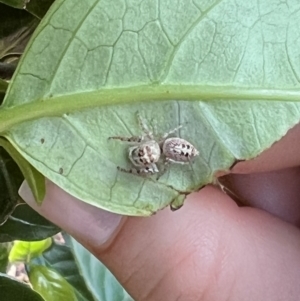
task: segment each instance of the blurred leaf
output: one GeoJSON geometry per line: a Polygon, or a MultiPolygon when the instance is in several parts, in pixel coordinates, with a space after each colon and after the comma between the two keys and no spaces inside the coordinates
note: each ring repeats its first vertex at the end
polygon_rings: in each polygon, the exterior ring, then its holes
{"type": "Polygon", "coordinates": [[[11,243],[0,243],[0,273],[5,273],[7,268],[9,252],[10,252],[12,245],[11,243]]]}
{"type": "Polygon", "coordinates": [[[80,244],[76,240],[71,238],[71,243],[76,260],[79,268],[85,280],[86,284],[97,300],[106,301],[131,301],[133,300],[129,295],[119,283],[109,270],[96,258],[80,244]]]}
{"type": "Polygon", "coordinates": [[[55,0],[1,0],[2,3],[6,4],[15,8],[24,9],[24,8],[33,15],[40,19],[45,15],[51,5],[54,1],[55,0]]]}
{"type": "Polygon", "coordinates": [[[33,32],[38,25],[39,21],[30,14],[23,10],[15,9],[4,4],[0,3],[0,62],[2,63],[0,66],[0,78],[5,79],[10,79],[15,69],[19,59],[23,52],[33,32]]]}
{"type": "Polygon", "coordinates": [[[26,160],[20,154],[6,139],[0,138],[0,147],[3,147],[9,154],[20,169],[28,184],[34,196],[36,201],[40,204],[44,198],[45,194],[45,179],[43,175],[38,171],[26,160]]]}
{"type": "MultiPolygon", "coordinates": [[[[8,83],[0,78],[0,105],[1,105],[3,100],[5,96],[5,93],[7,89],[8,85],[8,83]]],[[[2,64],[1,62],[0,65],[2,64]]]]}
{"type": "Polygon", "coordinates": [[[73,252],[70,246],[53,243],[51,247],[44,252],[38,257],[33,260],[32,263],[38,265],[43,265],[49,268],[53,269],[63,277],[73,288],[78,300],[81,301],[93,301],[98,300],[93,297],[91,293],[88,289],[85,284],[85,280],[82,276],[80,271],[74,258],[73,252]]]}
{"type": "Polygon", "coordinates": [[[1,301],[42,301],[44,300],[39,294],[34,291],[27,285],[11,278],[4,274],[0,274],[0,295],[1,301]]]}
{"type": "Polygon", "coordinates": [[[12,8],[4,4],[0,3],[0,60],[5,56],[16,54],[22,54],[34,30],[38,26],[39,21],[26,11],[12,8]]]}
{"type": "Polygon", "coordinates": [[[53,224],[40,215],[30,207],[26,204],[22,204],[17,206],[13,213],[8,219],[0,228],[0,242],[5,242],[17,240],[28,241],[37,241],[53,236],[61,230],[57,226],[53,224]]]}
{"type": "MultiPolygon", "coordinates": [[[[35,16],[40,19],[42,19],[54,1],[55,0],[31,0],[26,6],[26,10],[35,16]]],[[[7,1],[9,0],[4,0],[7,1]]]]}
{"type": "MultiPolygon", "coordinates": [[[[4,223],[15,208],[18,204],[22,201],[18,193],[18,190],[24,178],[17,164],[13,160],[9,154],[1,147],[0,148],[0,225],[4,223]]],[[[0,146],[1,146],[1,139],[0,141],[0,146]]]]}
{"type": "Polygon", "coordinates": [[[1,2],[5,4],[14,8],[17,8],[22,9],[26,6],[26,2],[29,2],[26,0],[0,0],[0,2],[1,2]]]}
{"type": "Polygon", "coordinates": [[[50,247],[52,243],[52,239],[51,238],[47,238],[47,239],[40,241],[33,242],[15,241],[9,255],[9,262],[17,262],[19,261],[24,262],[28,262],[33,258],[41,255],[46,249],[50,247]]]}
{"type": "Polygon", "coordinates": [[[60,275],[55,271],[44,266],[40,266],[30,265],[28,273],[29,278],[30,282],[36,292],[37,291],[47,301],[56,301],[60,300],[67,301],[77,301],[75,293],[71,285],[60,275]]]}
{"type": "Polygon", "coordinates": [[[13,75],[16,69],[18,63],[18,59],[17,59],[10,62],[3,62],[5,63],[0,62],[0,78],[10,80],[13,75]]]}
{"type": "Polygon", "coordinates": [[[8,85],[9,84],[5,81],[1,79],[0,80],[0,93],[5,93],[7,89],[8,85]]]}

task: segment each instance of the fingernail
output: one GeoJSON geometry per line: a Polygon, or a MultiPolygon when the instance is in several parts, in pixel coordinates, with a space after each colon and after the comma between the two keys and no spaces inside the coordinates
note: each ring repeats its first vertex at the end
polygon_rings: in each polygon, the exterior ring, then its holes
{"type": "Polygon", "coordinates": [[[86,203],[79,200],[66,192],[50,181],[46,179],[46,195],[41,205],[39,205],[35,202],[34,197],[26,181],[24,181],[19,190],[19,193],[26,203],[43,216],[64,230],[86,246],[99,247],[104,246],[117,234],[125,218],[121,215],[108,212],[86,203]]]}

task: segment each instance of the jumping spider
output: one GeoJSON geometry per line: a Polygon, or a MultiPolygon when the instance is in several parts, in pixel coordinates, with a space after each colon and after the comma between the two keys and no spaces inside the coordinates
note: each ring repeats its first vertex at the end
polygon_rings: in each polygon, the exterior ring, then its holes
{"type": "Polygon", "coordinates": [[[166,169],[166,165],[171,163],[182,164],[189,164],[195,156],[199,154],[198,150],[189,142],[181,138],[175,137],[167,138],[178,130],[183,126],[181,125],[166,133],[157,141],[154,136],[152,131],[149,130],[148,127],[142,119],[137,111],[137,117],[139,125],[145,135],[140,136],[126,137],[121,136],[109,137],[109,139],[115,139],[135,144],[129,148],[129,158],[135,168],[125,169],[118,166],[117,169],[123,172],[141,175],[152,175],[160,172],[156,164],[162,159],[164,164],[164,168],[161,172],[164,173],[166,169]]]}

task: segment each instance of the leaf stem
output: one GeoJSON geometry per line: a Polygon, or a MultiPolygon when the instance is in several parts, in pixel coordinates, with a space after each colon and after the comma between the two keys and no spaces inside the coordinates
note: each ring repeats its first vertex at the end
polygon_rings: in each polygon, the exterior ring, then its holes
{"type": "Polygon", "coordinates": [[[251,100],[255,101],[264,100],[293,102],[300,101],[300,90],[291,90],[259,89],[239,87],[219,86],[171,85],[149,85],[145,86],[140,86],[121,88],[106,88],[98,91],[78,93],[79,94],[71,94],[44,99],[18,105],[14,102],[13,106],[6,102],[0,108],[0,133],[3,133],[15,125],[28,121],[43,117],[60,116],[64,114],[79,111],[85,109],[110,105],[128,104],[133,103],[149,101],[179,100],[194,101],[211,101],[216,100],[220,101],[229,100],[251,100]]]}

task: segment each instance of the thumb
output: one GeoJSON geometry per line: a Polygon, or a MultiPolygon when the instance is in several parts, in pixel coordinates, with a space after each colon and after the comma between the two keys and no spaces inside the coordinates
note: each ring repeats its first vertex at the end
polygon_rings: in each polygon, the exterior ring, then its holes
{"type": "Polygon", "coordinates": [[[135,300],[171,300],[219,300],[298,300],[300,289],[298,282],[300,275],[300,234],[296,228],[264,212],[250,208],[238,208],[230,198],[213,187],[207,187],[189,197],[183,208],[175,212],[166,209],[149,218],[129,217],[125,219],[118,215],[108,213],[87,204],[81,202],[70,196],[53,184],[48,181],[46,198],[41,206],[36,206],[27,188],[22,186],[21,193],[23,198],[40,213],[67,231],[86,247],[109,268],[135,300]]]}

